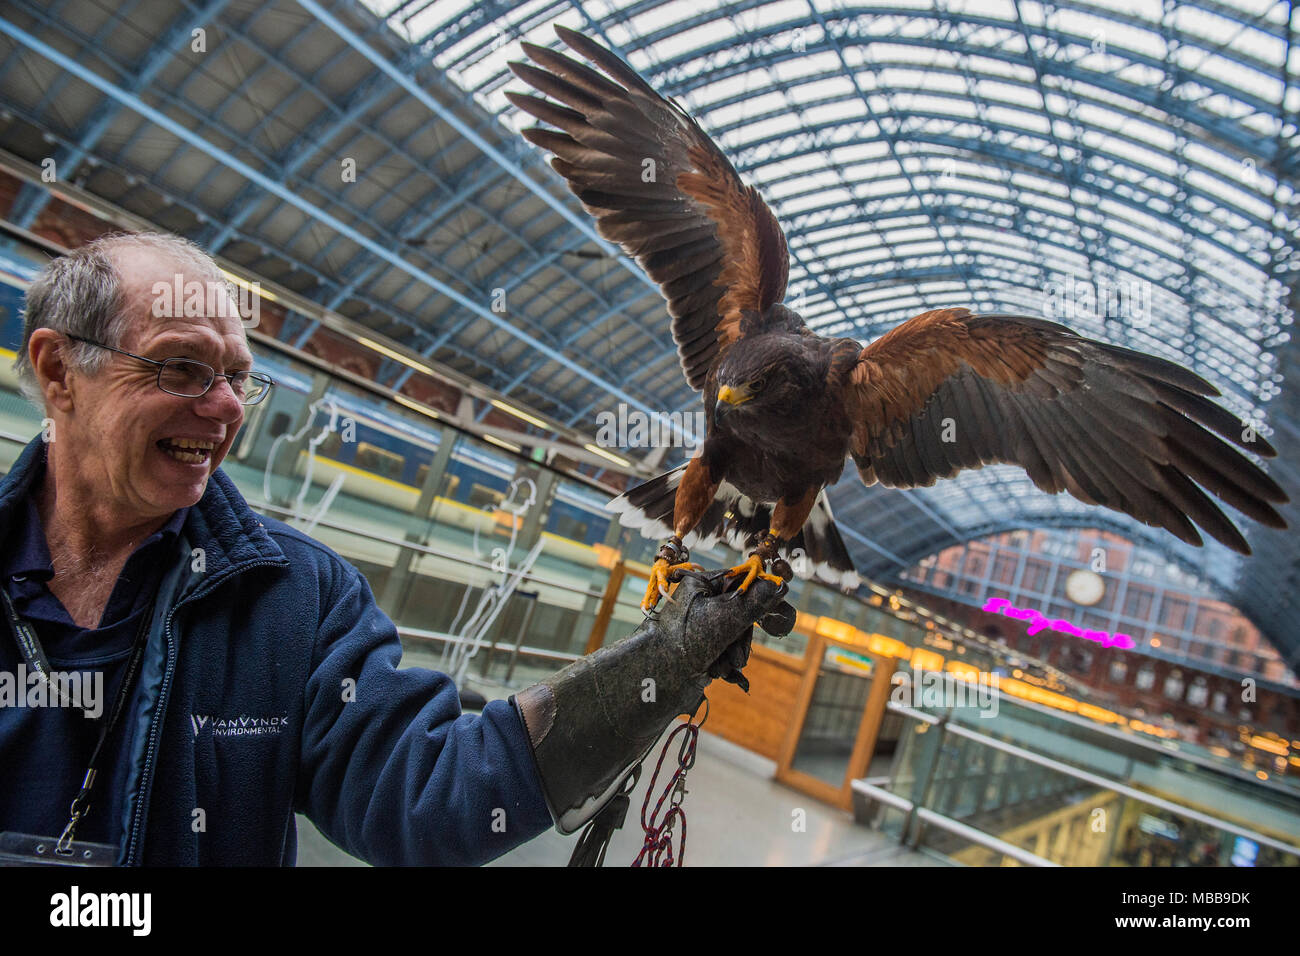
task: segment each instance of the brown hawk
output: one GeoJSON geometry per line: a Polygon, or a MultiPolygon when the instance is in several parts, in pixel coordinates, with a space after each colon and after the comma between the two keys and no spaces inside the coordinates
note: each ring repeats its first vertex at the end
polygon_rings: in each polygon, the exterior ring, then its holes
{"type": "Polygon", "coordinates": [[[724,538],[750,555],[729,574],[744,574],[742,590],[759,574],[776,582],[792,573],[778,553],[807,555],[813,575],[844,587],[857,584],[855,570],[831,516],[824,488],[838,479],[850,455],[864,483],[912,489],[994,462],[1020,465],[1039,488],[1113,509],[1200,546],[1198,526],[1237,552],[1249,554],[1246,540],[1205,491],[1274,529],[1287,526],[1272,504],[1288,501],[1280,486],[1228,442],[1270,458],[1275,449],[1206,397],[1220,394],[1209,382],[1174,363],[1078,335],[1064,326],[1035,317],[973,314],[965,308],[936,309],[914,317],[865,347],[852,339],[820,337],[783,303],[789,264],[785,236],[771,211],[689,114],[657,93],[622,60],[586,37],[557,25],[559,38],[601,72],[553,50],[524,43],[530,63],[510,63],[515,74],[548,98],[508,92],[510,102],[551,126],[525,129],[524,137],[553,154],[551,163],[595,219],[599,234],[621,245],[659,285],[668,305],[673,339],[689,386],[703,392],[708,430],[701,451],[689,463],[634,488],[610,504],[623,524],[668,537],[655,562],[643,607],[653,607],[672,572],[688,565],[685,545],[724,538]]]}

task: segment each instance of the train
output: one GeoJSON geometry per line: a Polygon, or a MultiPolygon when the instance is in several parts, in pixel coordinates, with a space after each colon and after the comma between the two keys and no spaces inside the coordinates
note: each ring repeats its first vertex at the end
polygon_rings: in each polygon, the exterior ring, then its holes
{"type": "MultiPolygon", "coordinates": [[[[458,503],[469,509],[482,510],[501,504],[517,471],[518,459],[494,452],[487,444],[450,430],[439,431],[393,413],[378,398],[334,391],[328,396],[333,408],[319,402],[305,430],[301,425],[294,431],[321,439],[314,449],[313,481],[327,484],[341,474],[345,493],[408,513],[415,507],[443,435],[460,439],[452,452],[438,496],[445,501],[458,503]]],[[[306,416],[311,381],[279,356],[260,354],[257,366],[275,379],[276,387],[267,401],[256,407],[232,453],[237,460],[261,465],[272,453],[272,445],[306,416]]],[[[544,530],[587,548],[605,542],[613,517],[602,510],[607,499],[572,482],[561,482],[549,509],[544,530]]]]}

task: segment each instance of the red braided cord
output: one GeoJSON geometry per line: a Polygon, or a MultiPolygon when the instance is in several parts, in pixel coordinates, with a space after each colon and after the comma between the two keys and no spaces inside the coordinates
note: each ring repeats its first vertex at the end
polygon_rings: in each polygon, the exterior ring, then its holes
{"type": "Polygon", "coordinates": [[[641,824],[645,833],[644,844],[632,866],[640,867],[644,858],[651,867],[670,867],[674,865],[672,841],[674,819],[680,822],[681,834],[679,851],[676,857],[676,866],[683,866],[686,841],[686,818],[679,801],[672,803],[662,822],[656,822],[665,800],[674,794],[693,761],[700,726],[688,720],[673,731],[665,742],[645,795],[641,812],[641,824]],[[649,801],[665,757],[674,738],[685,730],[690,738],[684,741],[679,753],[679,765],[658,799],[647,823],[646,815],[649,801]]]}

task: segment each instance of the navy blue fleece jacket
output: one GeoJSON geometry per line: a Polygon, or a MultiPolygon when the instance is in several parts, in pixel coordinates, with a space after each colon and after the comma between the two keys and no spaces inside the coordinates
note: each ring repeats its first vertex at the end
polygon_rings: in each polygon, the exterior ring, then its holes
{"type": "MultiPolygon", "coordinates": [[[[226,475],[218,468],[197,505],[190,509],[160,587],[146,654],[131,708],[123,716],[132,735],[121,822],[121,863],[128,865],[291,865],[296,857],[295,811],[305,813],[338,846],[373,864],[479,864],[500,855],[552,826],[525,731],[512,702],[492,701],[480,716],[461,714],[457,690],[448,676],[427,669],[397,669],[402,649],[394,625],[380,609],[360,573],[328,548],[277,520],[254,514],[226,475]]],[[[0,484],[0,541],[28,491],[41,451],[39,438],[32,441],[0,484]]],[[[13,641],[7,624],[0,620],[4,640],[13,641]]],[[[5,779],[4,787],[22,787],[22,780],[5,779]]]]}

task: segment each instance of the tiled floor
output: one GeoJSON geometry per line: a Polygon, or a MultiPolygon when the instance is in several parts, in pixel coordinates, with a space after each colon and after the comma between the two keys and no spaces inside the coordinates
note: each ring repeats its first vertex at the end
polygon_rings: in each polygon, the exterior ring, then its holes
{"type": "MultiPolygon", "coordinates": [[[[684,805],[687,819],[686,866],[895,866],[938,865],[938,861],[907,850],[883,834],[856,824],[849,813],[838,811],[772,781],[773,763],[715,736],[702,731],[684,805]]],[[[488,865],[515,866],[564,866],[577,839],[551,830],[488,865]]],[[[629,866],[641,848],[640,808],[654,763],[648,760],[623,829],[615,833],[606,856],[606,866],[629,866]]],[[[299,817],[299,866],[357,865],[357,861],[328,843],[305,818],[299,817]]],[[[667,778],[671,754],[661,775],[667,778]]]]}

